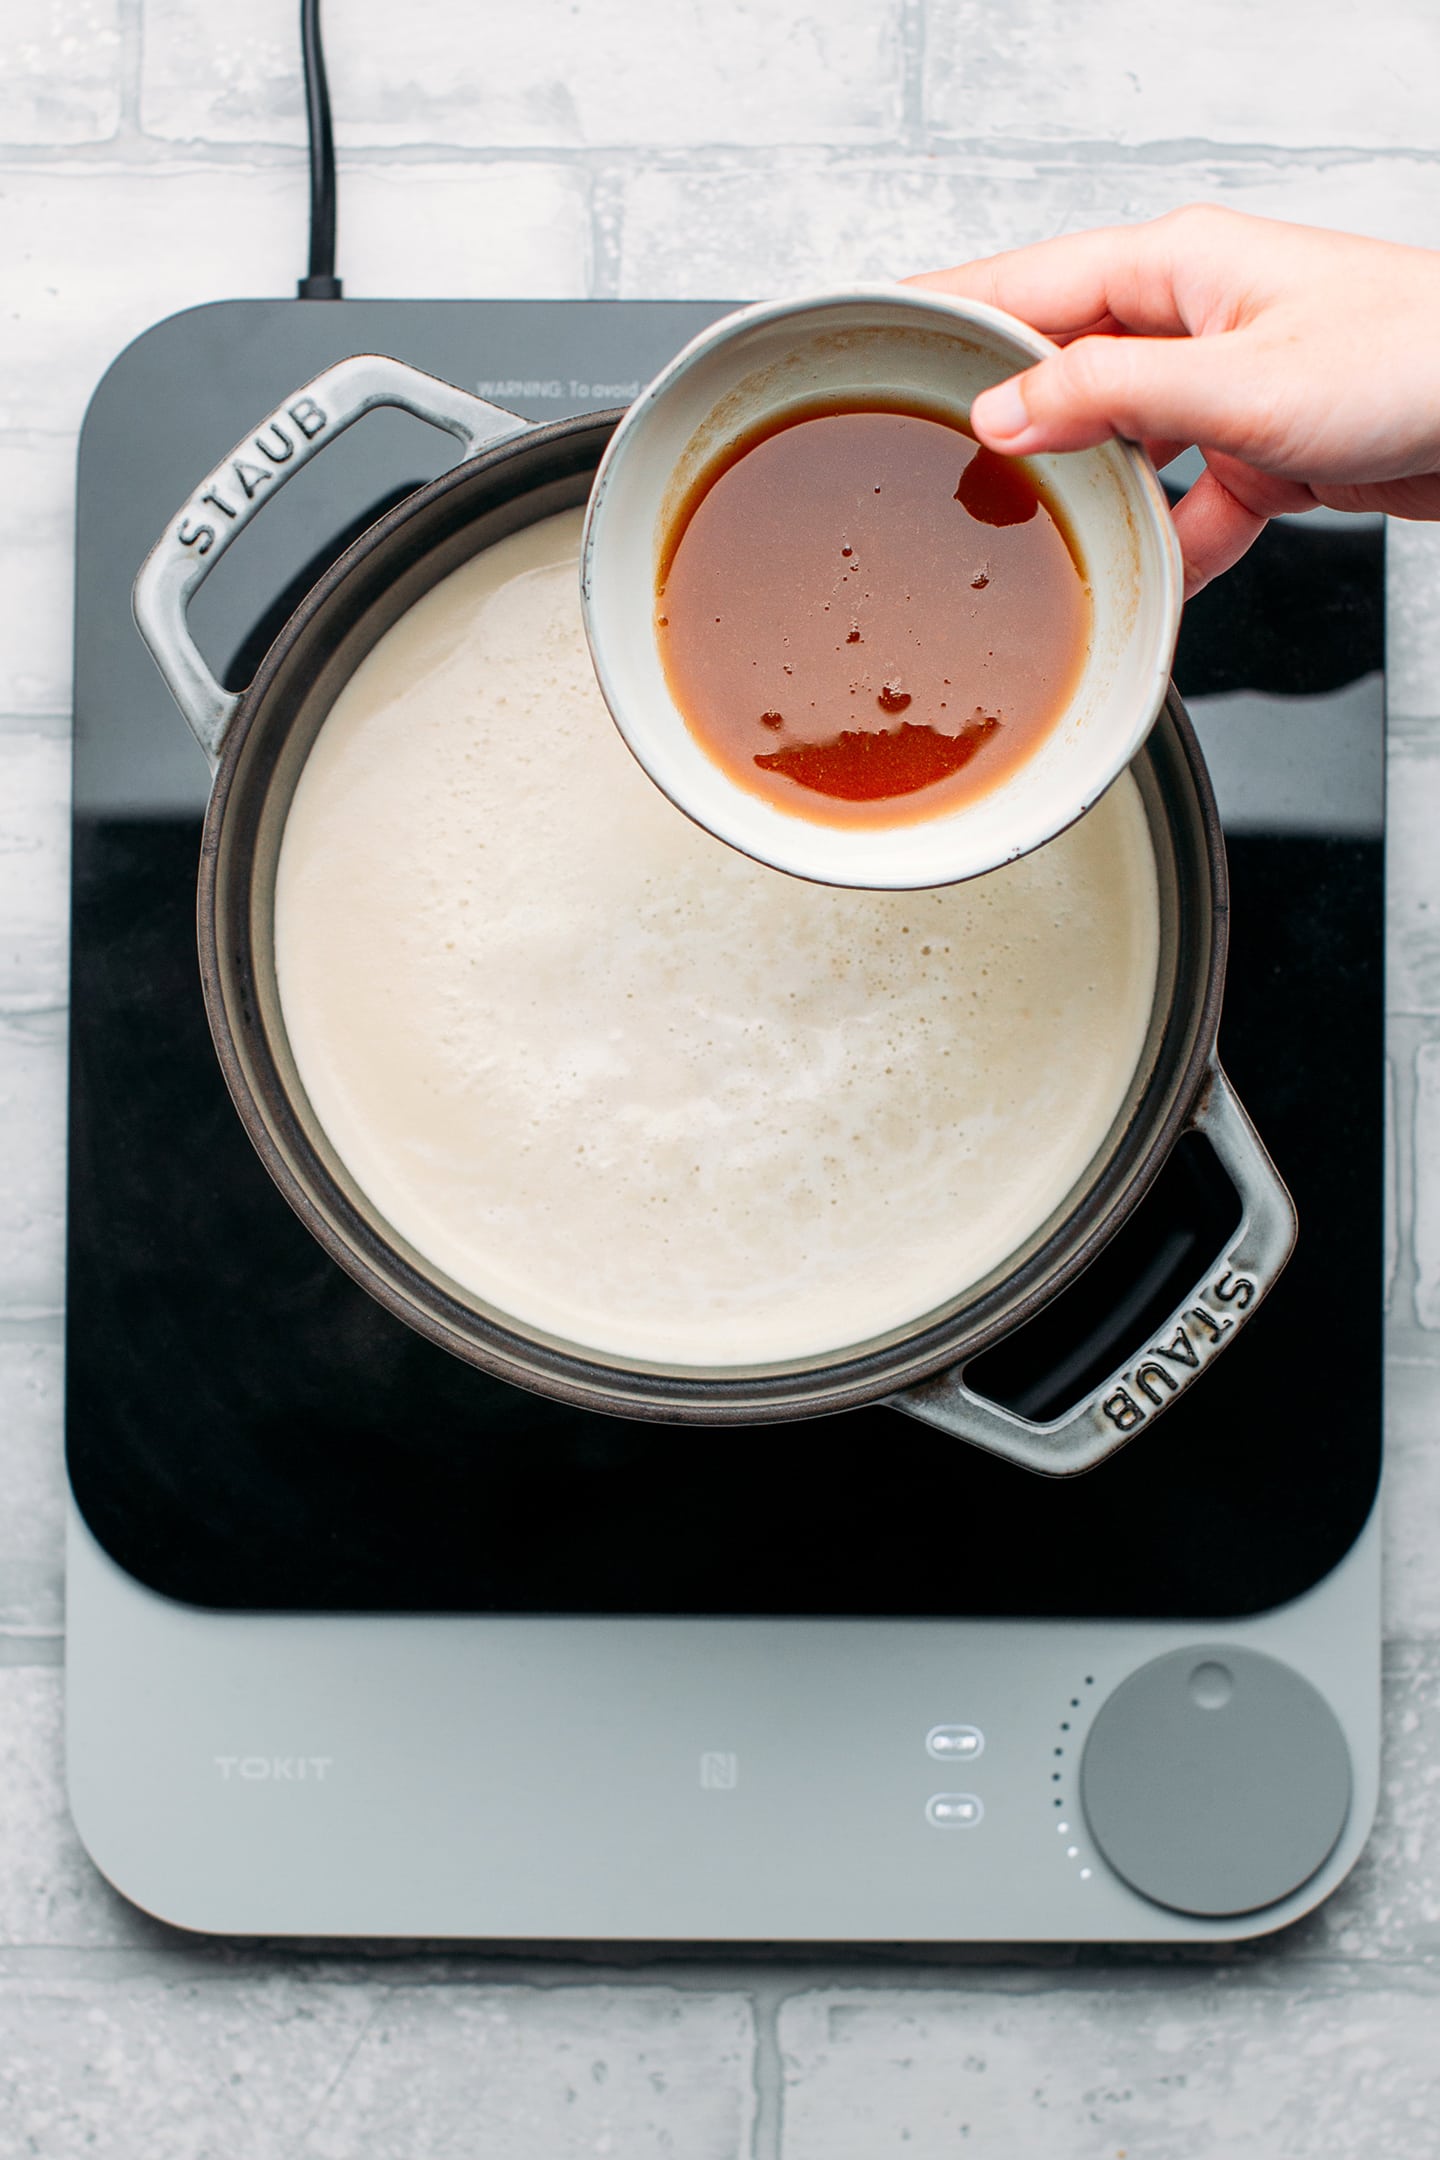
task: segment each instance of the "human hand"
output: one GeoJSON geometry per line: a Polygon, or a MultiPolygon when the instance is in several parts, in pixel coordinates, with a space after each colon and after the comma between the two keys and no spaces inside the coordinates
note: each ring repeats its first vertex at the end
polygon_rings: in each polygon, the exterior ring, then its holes
{"type": "Polygon", "coordinates": [[[1084,449],[1119,434],[1142,442],[1158,466],[1196,443],[1208,468],[1174,510],[1189,596],[1243,554],[1271,515],[1323,506],[1440,520],[1440,253],[1194,205],[1150,222],[1063,237],[907,281],[997,305],[1049,335],[1063,350],[975,399],[971,417],[978,438],[1005,454],[1084,449]]]}

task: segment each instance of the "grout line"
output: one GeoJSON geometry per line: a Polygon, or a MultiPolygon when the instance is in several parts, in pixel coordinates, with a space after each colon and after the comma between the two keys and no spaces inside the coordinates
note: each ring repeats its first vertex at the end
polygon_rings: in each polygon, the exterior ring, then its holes
{"type": "MultiPolygon", "coordinates": [[[[8,991],[0,987],[0,1023],[17,1026],[21,1034],[32,1034],[32,1024],[37,1021],[69,1018],[69,996],[50,990],[8,991]]],[[[37,938],[26,942],[37,944],[43,942],[37,938]]],[[[42,973],[50,973],[50,969],[42,969],[42,973]]]]}
{"type": "MultiPolygon", "coordinates": [[[[492,165],[540,163],[589,170],[618,162],[635,171],[710,171],[717,162],[750,174],[777,166],[893,165],[898,169],[944,169],[947,164],[1140,167],[1206,165],[1223,179],[1227,171],[1258,167],[1330,167],[1372,163],[1440,164],[1440,150],[1411,145],[1270,144],[1173,137],[1126,144],[1102,138],[1023,138],[950,135],[922,126],[913,58],[907,60],[903,134],[867,136],[848,141],[743,142],[719,140],[680,145],[459,143],[438,139],[399,144],[339,144],[339,171],[369,166],[469,163],[492,165]]],[[[201,165],[254,165],[292,168],[306,157],[303,141],[252,139],[218,142],[200,138],[162,138],[135,130],[92,143],[44,145],[0,144],[0,172],[48,169],[61,173],[99,167],[142,171],[201,165]]]]}
{"type": "Polygon", "coordinates": [[[901,58],[901,138],[915,150],[924,149],[926,142],[925,106],[926,0],[900,0],[897,28],[901,58]]]}
{"type": "Polygon", "coordinates": [[[143,0],[117,0],[120,44],[118,69],[120,93],[120,124],[115,139],[129,147],[141,139],[141,101],[143,58],[143,0]]]}
{"type": "Polygon", "coordinates": [[[621,165],[612,162],[595,168],[591,181],[590,230],[591,255],[589,297],[599,299],[615,299],[622,296],[624,195],[627,175],[621,165]]]}
{"type": "Polygon", "coordinates": [[[70,709],[50,708],[33,712],[20,712],[0,711],[0,733],[18,734],[22,733],[43,735],[68,740],[72,725],[72,715],[70,709]]]}
{"type": "Polygon", "coordinates": [[[0,1033],[19,1043],[52,1047],[63,1038],[69,1015],[69,1004],[65,997],[43,993],[27,996],[0,996],[0,1033]]]}
{"type": "Polygon", "coordinates": [[[64,1340],[64,1313],[62,1307],[42,1307],[10,1311],[0,1310],[0,1346],[10,1345],[23,1348],[56,1346],[64,1340]]]}
{"type": "Polygon", "coordinates": [[[793,1988],[784,1981],[774,1985],[754,1987],[751,1995],[753,2023],[752,2058],[752,2088],[754,2104],[749,2160],[783,2160],[785,2083],[783,2054],[780,2045],[778,2027],[781,2007],[793,1988]]]}
{"type": "Polygon", "coordinates": [[[0,1669],[26,1669],[62,1667],[64,1663],[64,1634],[60,1629],[25,1631],[0,1628],[0,1669]]]}
{"type": "Polygon", "coordinates": [[[1397,1321],[1415,1316],[1419,1277],[1414,1238],[1416,1218],[1416,1120],[1417,1106],[1415,1029],[1387,1015],[1387,1170],[1391,1184],[1387,1197],[1394,1212],[1389,1235],[1392,1257],[1386,1312],[1397,1321]]]}
{"type": "MultiPolygon", "coordinates": [[[[1396,1031],[1408,1038],[1403,1045],[1404,1055],[1396,1059],[1398,1104],[1397,1121],[1407,1142],[1409,1211],[1400,1277],[1405,1291],[1405,1313],[1421,1335],[1435,1333],[1435,1318],[1427,1319],[1422,1306],[1434,1293],[1434,1281],[1427,1282],[1419,1244],[1428,1228],[1426,1201],[1434,1208],[1433,1180],[1428,1191],[1423,1173],[1425,1149],[1420,1132],[1426,1117],[1426,1086],[1422,1079],[1422,1065],[1429,1065],[1428,1054],[1435,1046],[1433,1026],[1412,1026],[1396,1031]]],[[[1398,1283],[1395,1310],[1401,1311],[1398,1283]]]]}
{"type": "MultiPolygon", "coordinates": [[[[712,1956],[725,1945],[675,1946],[688,1954],[684,1967],[584,1956],[585,1945],[563,1945],[563,1958],[548,1966],[526,1945],[516,1957],[487,1945],[360,1939],[323,1943],[191,1934],[133,1913],[134,1925],[152,1930],[154,1942],[107,1945],[0,1943],[0,1983],[71,1977],[113,1982],[136,1977],[182,1980],[186,1986],[252,1987],[258,1973],[309,1985],[366,1984],[391,1994],[501,1990],[557,1996],[602,1987],[764,2000],[776,2022],[782,2005],[802,1995],[873,1992],[892,1997],[929,1992],[1034,1999],[1080,1993],[1121,1998],[1160,1990],[1179,1996],[1205,1987],[1269,1995],[1301,1990],[1364,1997],[1379,1973],[1389,1986],[1408,1978],[1415,1993],[1440,1996],[1440,1953],[1429,1950],[1367,1956],[1290,1955],[1273,1939],[1218,1945],[1093,1944],[1043,1972],[1015,1960],[1028,1946],[953,1945],[897,1961],[896,1946],[879,1946],[873,1959],[840,1944],[827,1962],[801,1963],[775,1942],[748,1946],[732,1959],[712,1956]]],[[[747,2160],[780,2160],[783,2113],[768,2107],[755,2116],[747,2160]]],[[[784,2075],[778,2041],[756,2083],[784,2075]]]]}

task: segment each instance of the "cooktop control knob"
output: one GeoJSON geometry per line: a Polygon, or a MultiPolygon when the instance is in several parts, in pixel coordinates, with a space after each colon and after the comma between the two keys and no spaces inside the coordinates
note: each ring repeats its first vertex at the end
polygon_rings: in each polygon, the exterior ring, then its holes
{"type": "Polygon", "coordinates": [[[1337,1719],[1317,1690],[1292,1667],[1272,1657],[1230,1645],[1186,1648],[1155,1659],[1130,1676],[1104,1702],[1087,1737],[1080,1773],[1081,1798],[1090,1833],[1109,1864],[1132,1887],[1161,1906],[1196,1916],[1239,1916],[1274,1904],[1304,1884],[1328,1858],[1344,1826],[1352,1793],[1349,1752],[1337,1719]]]}

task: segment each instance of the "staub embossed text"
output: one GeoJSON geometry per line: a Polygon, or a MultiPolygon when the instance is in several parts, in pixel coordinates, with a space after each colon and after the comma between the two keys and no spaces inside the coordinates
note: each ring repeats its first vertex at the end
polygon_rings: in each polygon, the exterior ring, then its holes
{"type": "Polygon", "coordinates": [[[1129,1433],[1162,1408],[1196,1376],[1256,1298],[1258,1288],[1252,1278],[1227,1270],[1208,1286],[1204,1300],[1185,1308],[1169,1338],[1151,1346],[1102,1401],[1103,1414],[1122,1432],[1129,1433]]]}
{"type": "Polygon", "coordinates": [[[316,443],[329,425],[329,417],[314,399],[303,395],[274,416],[229,461],[206,481],[204,491],[192,500],[176,524],[175,536],[181,547],[204,557],[227,533],[227,527],[213,522],[217,516],[236,529],[243,523],[262,491],[276,479],[279,468],[290,463],[298,451],[303,462],[307,446],[316,443]]]}

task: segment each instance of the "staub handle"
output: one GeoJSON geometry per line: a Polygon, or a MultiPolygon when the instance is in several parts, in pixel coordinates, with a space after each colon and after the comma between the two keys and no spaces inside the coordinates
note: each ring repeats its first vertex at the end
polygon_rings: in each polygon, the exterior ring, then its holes
{"type": "Polygon", "coordinates": [[[1297,1231],[1295,1207],[1254,1127],[1217,1062],[1212,1063],[1186,1125],[1207,1139],[1242,1199],[1242,1218],[1225,1250],[1135,1356],[1057,1420],[1040,1423],[1022,1418],[969,1390],[958,1366],[889,1398],[890,1406],[1041,1474],[1069,1476],[1093,1467],[1158,1417],[1235,1338],[1280,1274],[1294,1247],[1297,1231]]]}
{"type": "Polygon", "coordinates": [[[385,355],[358,355],[336,363],[298,390],[241,441],[199,485],[148,556],[135,581],[132,603],[138,628],[213,770],[242,693],[228,691],[215,680],[190,636],[186,620],[188,602],[230,543],[294,474],[365,413],[381,406],[396,406],[458,438],[467,458],[524,431],[531,424],[517,415],[385,355]]]}

